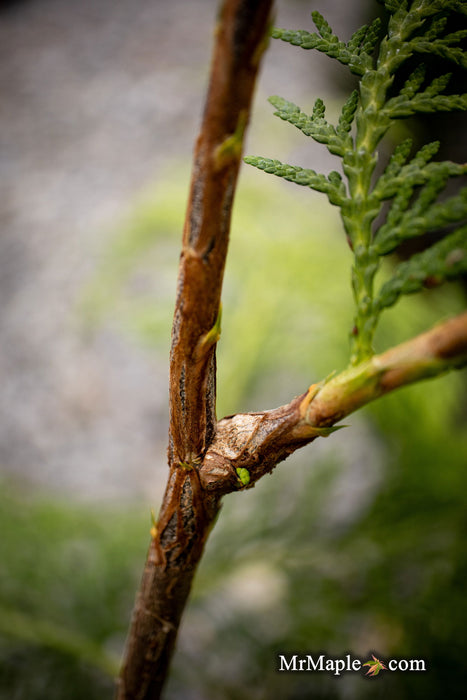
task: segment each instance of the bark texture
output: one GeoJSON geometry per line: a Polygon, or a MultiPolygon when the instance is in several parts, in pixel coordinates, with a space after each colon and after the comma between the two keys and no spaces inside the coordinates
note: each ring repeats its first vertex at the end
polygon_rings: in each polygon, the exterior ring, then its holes
{"type": "Polygon", "coordinates": [[[243,140],[261,56],[268,41],[272,0],[225,0],[218,19],[209,86],[200,134],[196,144],[190,194],[184,229],[172,337],[170,368],[169,478],[157,525],[153,530],[145,568],[135,607],[117,692],[118,700],[153,700],[160,697],[175,643],[179,623],[207,535],[219,509],[219,495],[203,492],[199,477],[199,468],[216,431],[215,398],[215,347],[219,336],[220,298],[228,241],[233,197],[242,154],[243,140]]]}

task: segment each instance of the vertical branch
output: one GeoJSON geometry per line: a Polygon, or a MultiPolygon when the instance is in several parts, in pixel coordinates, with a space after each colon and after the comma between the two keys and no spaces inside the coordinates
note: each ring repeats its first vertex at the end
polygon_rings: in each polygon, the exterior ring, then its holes
{"type": "Polygon", "coordinates": [[[210,84],[200,134],[196,144],[189,202],[184,229],[172,339],[170,366],[170,457],[181,462],[190,463],[202,457],[213,438],[215,430],[215,344],[218,338],[216,323],[219,313],[221,290],[228,243],[232,203],[242,152],[244,136],[259,62],[267,41],[267,29],[272,0],[228,0],[223,5],[216,30],[216,42],[212,64],[210,84]]]}
{"type": "Polygon", "coordinates": [[[152,537],[140,589],[135,606],[117,693],[118,700],[154,700],[160,697],[175,644],[178,628],[204,544],[219,509],[219,496],[207,493],[200,484],[199,471],[205,453],[214,438],[216,429],[215,402],[215,348],[219,335],[220,298],[229,234],[232,204],[254,87],[261,56],[267,43],[272,0],[224,0],[217,25],[209,88],[200,132],[195,149],[194,164],[180,261],[170,360],[170,382],[169,477],[157,525],[152,528],[152,537]]]}

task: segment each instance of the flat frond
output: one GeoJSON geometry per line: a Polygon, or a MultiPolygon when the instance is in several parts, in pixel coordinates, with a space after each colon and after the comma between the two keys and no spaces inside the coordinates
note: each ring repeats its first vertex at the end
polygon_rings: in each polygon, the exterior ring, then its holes
{"type": "Polygon", "coordinates": [[[347,43],[347,48],[353,52],[357,50],[362,44],[365,38],[368,31],[368,25],[364,25],[353,33],[351,37],[347,43]]]}
{"type": "Polygon", "coordinates": [[[397,146],[382,174],[377,177],[375,171],[381,158],[380,143],[394,121],[417,114],[467,110],[467,94],[447,94],[451,73],[444,72],[427,83],[425,66],[421,60],[423,53],[437,60],[442,72],[445,59],[467,70],[467,56],[463,44],[467,38],[467,29],[461,28],[454,31],[459,14],[467,15],[467,0],[380,0],[389,13],[386,35],[381,37],[379,19],[356,30],[346,44],[339,40],[326,20],[317,12],[312,13],[317,32],[274,29],[272,36],[306,49],[316,49],[339,61],[360,77],[359,86],[344,103],[336,126],[326,120],[324,102],[317,98],[311,115],[307,115],[296,105],[277,97],[270,98],[277,116],[299,128],[304,134],[325,145],[331,153],[342,158],[344,181],[338,171],[325,175],[270,159],[247,157],[246,162],[277,176],[327,194],[330,202],[339,206],[346,236],[354,255],[352,271],[352,287],[356,310],[352,335],[351,364],[358,364],[373,354],[372,340],[381,309],[395,302],[399,296],[420,289],[429,279],[451,279],[465,263],[465,243],[461,252],[457,242],[467,234],[467,188],[443,200],[448,179],[467,174],[467,165],[432,160],[440,147],[439,141],[426,144],[411,157],[412,139],[407,139],[397,146]],[[414,256],[414,263],[399,267],[392,281],[382,288],[380,299],[375,297],[375,284],[382,257],[395,250],[404,241],[432,232],[443,234],[446,228],[457,227],[456,238],[448,237],[421,256],[414,256]],[[415,65],[401,87],[397,72],[408,59],[414,59],[415,65]],[[455,252],[449,256],[448,247],[456,243],[455,252]],[[379,217],[385,213],[383,223],[379,225],[379,217]]]}
{"type": "MultiPolygon", "coordinates": [[[[329,25],[319,12],[313,12],[312,16],[319,33],[311,33],[304,30],[289,30],[277,28],[273,29],[271,34],[273,38],[277,38],[307,50],[311,49],[315,49],[331,57],[336,59],[343,64],[348,66],[351,71],[358,75],[363,75],[365,71],[371,64],[371,59],[359,46],[355,46],[355,41],[350,47],[340,40],[332,31],[329,25]]],[[[370,36],[370,42],[373,42],[374,30],[370,36]]]]}
{"type": "Polygon", "coordinates": [[[446,27],[447,23],[447,16],[440,16],[442,17],[435,18],[432,22],[430,26],[427,30],[424,35],[427,40],[433,40],[442,34],[446,27]]]}
{"type": "Polygon", "coordinates": [[[365,53],[370,56],[373,52],[379,39],[381,30],[382,23],[380,18],[376,18],[370,25],[365,25],[355,32],[347,43],[347,49],[353,53],[365,53]]]}
{"type": "Polygon", "coordinates": [[[440,95],[435,93],[444,88],[446,75],[434,81],[425,91],[418,93],[409,99],[404,95],[399,95],[388,100],[383,111],[383,113],[393,119],[405,118],[417,113],[428,113],[458,111],[463,111],[467,109],[467,94],[457,95],[440,95]]]}
{"type": "Polygon", "coordinates": [[[441,3],[441,10],[448,11],[452,11],[457,12],[461,14],[467,15],[467,6],[464,0],[437,0],[440,5],[441,3]]]}
{"type": "Polygon", "coordinates": [[[318,174],[313,170],[285,164],[278,160],[269,159],[261,157],[249,156],[243,160],[248,164],[252,165],[263,171],[277,176],[300,185],[305,186],[320,192],[326,193],[331,204],[341,206],[345,203],[346,197],[345,187],[340,176],[337,172],[332,172],[328,178],[323,174],[318,174]]]}
{"type": "Polygon", "coordinates": [[[430,162],[440,146],[440,142],[433,142],[423,147],[409,163],[405,164],[406,154],[410,146],[410,140],[404,142],[396,149],[385,170],[378,180],[373,190],[373,195],[382,200],[389,199],[404,190],[410,191],[409,197],[411,196],[414,188],[425,184],[430,181],[443,181],[444,187],[448,178],[467,174],[467,165],[458,164],[450,161],[430,162]]]}
{"type": "Polygon", "coordinates": [[[314,105],[313,110],[313,117],[311,118],[317,122],[321,120],[325,121],[324,120],[325,110],[325,105],[322,99],[321,98],[317,98],[314,105]]]}
{"type": "Polygon", "coordinates": [[[365,53],[369,56],[371,56],[377,45],[380,38],[381,33],[382,23],[380,18],[376,18],[368,28],[368,30],[364,38],[361,49],[363,53],[365,53]]]}
{"type": "Polygon", "coordinates": [[[427,184],[421,192],[422,204],[429,205],[424,207],[415,204],[399,217],[399,224],[387,226],[388,220],[379,230],[375,239],[374,248],[379,255],[386,255],[394,250],[405,240],[420,236],[426,233],[440,230],[446,226],[460,224],[467,219],[467,187],[463,188],[458,194],[449,198],[442,202],[433,202],[432,194],[436,189],[436,181],[427,184]]]}
{"type": "Polygon", "coordinates": [[[414,70],[406,81],[403,87],[400,91],[400,95],[404,95],[406,98],[410,99],[418,92],[424,81],[426,73],[426,69],[425,65],[421,62],[414,70]]]}
{"type": "Polygon", "coordinates": [[[418,37],[410,42],[410,46],[413,52],[435,55],[452,62],[467,70],[467,54],[461,47],[454,47],[451,45],[453,42],[452,37],[465,33],[456,31],[455,35],[449,35],[445,38],[432,41],[423,37],[418,37]]]}
{"type": "Polygon", "coordinates": [[[393,153],[384,172],[379,181],[389,180],[399,175],[401,168],[406,162],[410,154],[413,142],[412,138],[409,138],[398,144],[393,153]]]}
{"type": "Polygon", "coordinates": [[[412,0],[412,5],[409,9],[420,14],[424,18],[432,16],[442,12],[443,13],[451,11],[461,11],[463,4],[465,9],[465,4],[464,0],[412,0]]]}
{"type": "Polygon", "coordinates": [[[436,96],[443,92],[446,88],[451,78],[452,73],[448,73],[438,77],[434,79],[431,83],[423,92],[424,95],[429,97],[432,96],[436,96]]]}
{"type": "Polygon", "coordinates": [[[328,22],[324,18],[318,11],[312,11],[312,17],[316,27],[320,35],[324,39],[332,39],[333,36],[337,39],[333,33],[331,28],[328,22]]]}
{"type": "Polygon", "coordinates": [[[336,131],[339,135],[343,136],[349,132],[350,132],[358,106],[359,100],[359,94],[357,90],[354,90],[344,104],[341,113],[336,131]]]}
{"type": "Polygon", "coordinates": [[[352,116],[351,111],[355,112],[356,106],[355,97],[345,109],[345,120],[344,125],[339,124],[337,129],[325,120],[325,105],[321,99],[316,100],[311,117],[305,113],[295,104],[277,96],[271,96],[268,101],[276,108],[274,114],[285,121],[289,122],[308,136],[312,137],[315,141],[325,144],[332,154],[342,156],[351,143],[351,138],[347,135],[350,128],[352,116]]]}
{"type": "Polygon", "coordinates": [[[424,251],[414,255],[407,261],[398,265],[393,276],[382,286],[375,300],[375,305],[380,309],[391,307],[396,303],[400,296],[415,293],[425,288],[437,286],[446,280],[452,280],[467,272],[467,226],[463,226],[445,237],[440,241],[424,251]]]}

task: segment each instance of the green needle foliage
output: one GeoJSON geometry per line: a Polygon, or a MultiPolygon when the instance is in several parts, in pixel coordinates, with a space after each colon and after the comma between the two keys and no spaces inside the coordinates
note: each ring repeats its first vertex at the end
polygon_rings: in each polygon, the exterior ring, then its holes
{"type": "Polygon", "coordinates": [[[311,115],[307,115],[295,104],[276,96],[269,98],[277,117],[292,124],[306,135],[326,146],[330,153],[342,159],[343,177],[336,170],[327,175],[262,157],[246,157],[246,162],[262,170],[326,194],[331,204],[339,207],[348,242],[353,252],[352,285],[356,309],[351,338],[351,364],[357,364],[373,355],[373,338],[382,310],[395,304],[400,297],[460,276],[467,271],[467,188],[446,197],[447,180],[466,174],[467,165],[433,160],[439,148],[439,142],[428,143],[413,154],[413,142],[409,138],[398,145],[381,175],[375,177],[375,170],[382,156],[377,149],[394,121],[419,113],[447,112],[467,109],[467,96],[447,93],[451,73],[443,73],[428,82],[424,64],[420,62],[398,90],[396,95],[395,76],[407,60],[422,54],[432,54],[441,68],[446,61],[467,69],[467,54],[460,45],[467,37],[467,29],[448,33],[447,28],[459,14],[467,15],[467,4],[458,0],[383,0],[389,17],[385,34],[379,19],[355,32],[347,43],[341,42],[318,11],[311,13],[318,33],[273,29],[272,36],[305,49],[316,49],[348,66],[351,72],[359,76],[359,86],[345,102],[336,127],[325,119],[325,103],[317,98],[311,115]],[[391,278],[377,288],[376,277],[385,256],[396,251],[406,240],[420,237],[423,251],[395,267],[391,278]]]}

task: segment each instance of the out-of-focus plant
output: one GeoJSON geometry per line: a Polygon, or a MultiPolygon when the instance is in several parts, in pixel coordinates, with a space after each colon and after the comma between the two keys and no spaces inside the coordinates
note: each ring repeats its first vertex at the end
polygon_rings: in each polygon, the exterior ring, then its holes
{"type": "Polygon", "coordinates": [[[0,698],[38,699],[45,697],[56,700],[66,697],[78,700],[83,697],[99,699],[112,696],[112,679],[118,668],[119,654],[125,629],[127,607],[132,604],[135,575],[135,565],[143,550],[142,533],[146,531],[145,524],[123,508],[99,506],[95,507],[67,503],[37,494],[25,498],[23,490],[2,481],[0,500],[1,557],[0,580],[0,698]]]}

